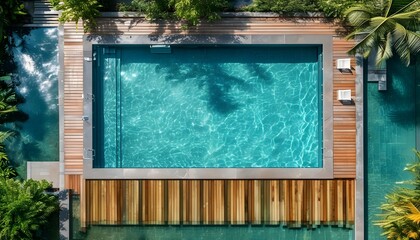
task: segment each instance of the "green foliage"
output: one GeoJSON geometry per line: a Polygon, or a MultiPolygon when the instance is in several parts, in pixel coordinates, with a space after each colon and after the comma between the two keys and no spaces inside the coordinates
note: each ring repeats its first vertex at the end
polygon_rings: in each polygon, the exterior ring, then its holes
{"type": "Polygon", "coordinates": [[[0,25],[0,42],[6,36],[4,31],[11,23],[16,22],[17,18],[21,15],[25,14],[24,10],[24,6],[21,0],[3,0],[1,1],[0,2],[0,20],[1,18],[0,25]]]}
{"type": "MultiPolygon", "coordinates": [[[[10,113],[18,111],[17,107],[16,106],[17,102],[14,88],[8,84],[5,84],[4,87],[0,83],[0,119],[3,114],[5,114],[10,113]]],[[[1,81],[5,82],[10,81],[10,76],[0,76],[0,81],[1,81]]]]}
{"type": "Polygon", "coordinates": [[[2,61],[6,54],[5,51],[5,41],[7,36],[6,32],[11,23],[16,23],[19,17],[25,14],[24,10],[24,6],[21,0],[1,0],[0,3],[0,64],[2,61]]]}
{"type": "Polygon", "coordinates": [[[172,18],[180,20],[184,20],[188,22],[188,24],[195,25],[201,20],[203,19],[212,21],[220,18],[219,13],[228,6],[227,0],[134,0],[129,4],[119,4],[119,11],[136,11],[144,14],[151,19],[165,19],[172,18]]]}
{"type": "Polygon", "coordinates": [[[227,0],[172,0],[170,1],[175,7],[175,13],[178,18],[187,21],[193,25],[196,25],[200,19],[206,19],[212,21],[216,20],[220,18],[219,13],[221,11],[227,6],[227,0]]]}
{"type": "Polygon", "coordinates": [[[415,152],[417,158],[416,162],[408,165],[404,170],[411,172],[414,176],[414,180],[405,182],[409,186],[396,188],[392,193],[386,195],[386,203],[382,204],[380,207],[383,213],[378,216],[382,218],[374,223],[383,229],[383,235],[390,239],[420,239],[420,169],[420,151],[415,152]]]}
{"type": "Polygon", "coordinates": [[[61,11],[61,16],[60,14],[59,20],[61,23],[74,21],[77,25],[80,20],[84,21],[83,22],[83,27],[85,32],[89,31],[96,26],[96,18],[100,15],[99,8],[102,6],[95,0],[49,0],[55,10],[61,11]]]}
{"type": "Polygon", "coordinates": [[[268,12],[273,12],[285,14],[289,13],[306,12],[322,12],[327,17],[342,18],[345,11],[352,6],[363,3],[370,5],[382,0],[315,0],[304,0],[300,1],[288,0],[254,0],[252,4],[243,9],[247,11],[268,12]]]}
{"type": "MultiPolygon", "coordinates": [[[[0,76],[0,82],[3,84],[0,84],[0,119],[2,119],[11,113],[18,111],[16,104],[17,103],[13,86],[12,86],[7,83],[11,81],[11,76],[0,76]]],[[[17,176],[16,170],[12,167],[8,157],[5,151],[4,143],[7,138],[11,136],[11,133],[7,132],[0,131],[0,178],[13,178],[17,176]]]]}
{"type": "Polygon", "coordinates": [[[55,196],[48,195],[44,192],[51,187],[51,184],[45,181],[35,181],[30,179],[22,182],[12,179],[0,178],[0,239],[12,240],[13,239],[33,239],[35,236],[37,231],[41,226],[46,224],[49,216],[52,213],[58,209],[58,202],[55,196]]]}
{"type": "Polygon", "coordinates": [[[174,9],[172,5],[170,4],[171,0],[134,0],[129,4],[125,4],[123,3],[118,5],[119,10],[122,11],[133,11],[141,13],[146,15],[148,18],[153,19],[165,19],[169,18],[173,15],[174,9]]]}
{"type": "Polygon", "coordinates": [[[404,63],[409,66],[412,56],[416,56],[420,51],[420,1],[416,0],[409,2],[402,0],[398,1],[388,0],[377,1],[376,4],[370,5],[363,4],[352,7],[345,12],[345,15],[351,25],[355,27],[355,30],[347,36],[350,39],[358,38],[362,39],[348,52],[351,54],[361,53],[364,57],[368,57],[373,52],[377,52],[376,59],[376,64],[380,65],[396,53],[404,63]]]}
{"type": "Polygon", "coordinates": [[[286,13],[305,12],[314,12],[319,11],[319,0],[304,0],[300,1],[292,0],[254,0],[252,4],[244,9],[248,11],[267,12],[286,13]]]}
{"type": "Polygon", "coordinates": [[[8,179],[13,178],[17,176],[17,174],[16,170],[12,167],[8,157],[5,151],[4,142],[11,134],[10,132],[0,132],[0,178],[3,178],[8,179]]]}
{"type": "Polygon", "coordinates": [[[352,6],[366,2],[367,3],[371,3],[374,1],[364,0],[320,0],[319,4],[319,8],[324,12],[325,16],[329,17],[333,17],[342,18],[345,11],[352,6]]]}

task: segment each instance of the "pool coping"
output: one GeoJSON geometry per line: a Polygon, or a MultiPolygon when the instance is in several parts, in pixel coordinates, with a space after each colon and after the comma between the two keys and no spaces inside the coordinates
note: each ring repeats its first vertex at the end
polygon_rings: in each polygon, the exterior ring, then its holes
{"type": "Polygon", "coordinates": [[[83,107],[84,111],[83,124],[84,131],[83,136],[83,143],[84,179],[90,179],[333,179],[333,167],[333,35],[291,34],[263,35],[164,35],[158,36],[136,35],[84,35],[83,44],[83,76],[84,80],[83,91],[84,96],[83,107]],[[92,46],[95,44],[123,44],[127,45],[142,44],[225,44],[266,44],[315,45],[322,45],[323,57],[323,161],[323,168],[93,168],[93,158],[94,152],[93,147],[92,118],[92,93],[92,46]]]}

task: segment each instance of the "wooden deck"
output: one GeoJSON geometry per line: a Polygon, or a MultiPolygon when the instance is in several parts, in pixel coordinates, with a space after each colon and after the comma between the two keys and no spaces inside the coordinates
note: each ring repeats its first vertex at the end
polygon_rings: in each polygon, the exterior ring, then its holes
{"type": "MultiPolygon", "coordinates": [[[[331,23],[326,23],[319,19],[296,20],[272,18],[230,18],[211,24],[203,24],[199,27],[186,31],[178,24],[160,23],[150,23],[141,18],[100,18],[98,22],[98,28],[92,34],[112,34],[116,36],[126,34],[140,35],[173,34],[241,34],[246,35],[257,34],[261,35],[280,34],[323,34],[334,35],[333,46],[334,71],[333,76],[334,99],[336,98],[336,89],[351,89],[353,97],[355,96],[355,73],[342,73],[335,68],[335,59],[347,57],[346,51],[353,43],[345,40],[336,34],[340,32],[338,27],[331,23]]],[[[83,139],[82,117],[83,113],[83,101],[82,97],[83,87],[83,59],[82,38],[83,34],[80,22],[78,28],[73,24],[64,24],[64,51],[65,65],[64,70],[65,74],[64,79],[65,91],[64,95],[65,113],[65,174],[70,175],[81,175],[83,168],[83,149],[82,145],[83,139]]],[[[333,148],[334,154],[334,178],[355,178],[356,150],[356,128],[355,121],[356,117],[354,105],[343,105],[339,102],[334,100],[334,144],[333,148]]],[[[355,66],[354,58],[351,65],[355,66]]]]}
{"type": "MultiPolygon", "coordinates": [[[[348,58],[346,51],[352,47],[354,43],[345,39],[335,38],[333,41],[333,52],[334,68],[333,77],[334,81],[333,86],[334,93],[333,122],[333,149],[334,153],[333,157],[334,161],[334,178],[355,178],[356,174],[356,105],[344,105],[337,101],[337,90],[344,89],[351,89],[352,93],[352,98],[355,99],[356,92],[355,87],[355,72],[349,73],[343,73],[336,69],[336,60],[340,58],[348,58]]],[[[351,66],[357,66],[354,58],[352,57],[351,66]]]]}
{"type": "Polygon", "coordinates": [[[86,180],[86,224],[202,224],[206,225],[217,224],[280,224],[294,228],[324,225],[351,226],[354,222],[354,180],[86,180]]]}
{"type": "MultiPolygon", "coordinates": [[[[334,180],[184,180],[83,180],[83,124],[82,120],[83,110],[83,50],[82,45],[83,29],[80,22],[78,28],[73,24],[64,24],[64,141],[65,187],[70,188],[81,194],[81,218],[83,226],[90,224],[241,224],[249,223],[258,224],[285,224],[291,227],[299,227],[304,225],[315,226],[322,224],[345,225],[354,223],[354,181],[356,170],[356,117],[354,105],[343,105],[336,100],[336,89],[351,89],[353,98],[355,97],[355,73],[342,73],[335,69],[335,59],[347,57],[346,51],[354,43],[341,39],[340,30],[334,23],[325,22],[321,19],[239,18],[227,18],[215,23],[207,23],[185,32],[180,24],[166,23],[150,23],[141,18],[100,18],[98,22],[98,28],[92,34],[112,35],[116,38],[125,34],[155,36],[177,34],[198,34],[225,35],[320,34],[333,35],[333,57],[334,61],[333,84],[334,93],[333,120],[334,180]]],[[[351,66],[355,66],[354,58],[351,66]]]]}
{"type": "Polygon", "coordinates": [[[80,193],[80,187],[83,180],[83,124],[82,120],[83,112],[83,36],[83,29],[82,25],[77,26],[71,23],[63,25],[64,31],[64,97],[64,144],[65,188],[74,189],[76,193],[80,193]]]}

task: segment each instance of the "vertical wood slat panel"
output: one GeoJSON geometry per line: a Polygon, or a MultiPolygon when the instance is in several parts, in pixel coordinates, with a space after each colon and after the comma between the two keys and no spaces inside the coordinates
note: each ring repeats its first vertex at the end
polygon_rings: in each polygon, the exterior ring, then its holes
{"type": "Polygon", "coordinates": [[[292,228],[298,228],[304,226],[314,227],[324,224],[343,226],[351,226],[354,222],[354,180],[338,179],[340,180],[192,180],[90,180],[82,181],[81,190],[85,189],[81,195],[81,219],[83,229],[89,224],[189,224],[247,224],[284,224],[292,228]]]}
{"type": "Polygon", "coordinates": [[[234,181],[228,181],[227,186],[228,202],[226,203],[228,208],[228,215],[226,220],[231,224],[246,224],[246,215],[245,202],[249,196],[247,198],[245,189],[247,182],[246,180],[236,180],[234,181]]]}
{"type": "Polygon", "coordinates": [[[168,217],[167,222],[170,224],[179,224],[181,223],[180,214],[181,209],[180,206],[180,200],[181,202],[180,195],[180,181],[173,180],[169,180],[168,183],[168,217]]]}
{"type": "Polygon", "coordinates": [[[86,189],[86,182],[83,178],[83,176],[81,176],[81,184],[79,185],[80,187],[80,212],[80,216],[81,230],[84,231],[86,230],[88,223],[88,219],[90,219],[87,214],[88,214],[89,207],[88,209],[87,207],[87,201],[86,197],[89,196],[90,198],[91,194],[88,193],[86,189]]]}
{"type": "Polygon", "coordinates": [[[248,209],[249,216],[247,220],[251,223],[254,224],[261,224],[262,222],[262,216],[261,205],[262,201],[261,186],[261,181],[255,180],[249,180],[248,187],[249,196],[248,198],[249,206],[248,204],[249,211],[248,209]]]}
{"type": "Polygon", "coordinates": [[[200,181],[198,180],[184,180],[182,181],[183,189],[183,222],[187,224],[200,224],[201,212],[200,208],[201,208],[200,204],[201,200],[201,192],[200,181]]]}
{"type": "Polygon", "coordinates": [[[204,180],[202,186],[202,193],[203,199],[202,206],[202,220],[203,224],[223,224],[225,219],[224,212],[225,205],[224,200],[224,180],[204,180]]]}
{"type": "Polygon", "coordinates": [[[278,224],[280,221],[280,208],[279,210],[280,205],[279,198],[280,194],[279,189],[279,181],[277,180],[270,180],[268,183],[268,202],[270,211],[269,222],[269,223],[278,224]]]}
{"type": "Polygon", "coordinates": [[[72,189],[74,194],[80,194],[81,192],[81,187],[83,175],[81,174],[68,174],[70,175],[65,175],[65,188],[68,189],[72,189]]]}
{"type": "Polygon", "coordinates": [[[165,224],[164,215],[164,188],[163,190],[164,180],[143,180],[142,183],[142,223],[147,224],[165,224]]]}
{"type": "Polygon", "coordinates": [[[124,188],[123,186],[124,191],[122,193],[123,197],[122,198],[124,202],[124,206],[125,206],[123,215],[125,215],[125,222],[128,224],[139,224],[140,222],[140,207],[139,209],[140,203],[140,198],[139,200],[140,192],[140,182],[135,180],[126,180],[128,181],[124,181],[124,188]]]}

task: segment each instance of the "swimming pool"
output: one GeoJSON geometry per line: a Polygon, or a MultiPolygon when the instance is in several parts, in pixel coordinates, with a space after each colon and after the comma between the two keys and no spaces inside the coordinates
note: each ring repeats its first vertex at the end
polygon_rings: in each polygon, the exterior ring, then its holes
{"type": "Polygon", "coordinates": [[[26,177],[26,161],[59,161],[59,128],[58,93],[58,32],[57,28],[31,28],[23,27],[21,28],[16,28],[11,37],[13,44],[10,50],[14,60],[16,67],[13,72],[15,76],[16,91],[20,97],[24,99],[24,102],[18,105],[19,110],[27,116],[27,120],[22,114],[17,115],[16,122],[4,124],[6,128],[14,132],[14,137],[10,138],[6,141],[8,154],[13,163],[17,167],[20,177],[26,177]]]}
{"type": "Polygon", "coordinates": [[[116,168],[322,168],[322,48],[317,45],[173,45],[169,46],[161,45],[154,46],[146,45],[94,45],[93,93],[95,97],[93,108],[94,128],[95,167],[116,168]]]}

